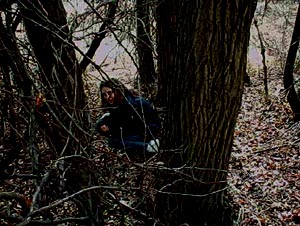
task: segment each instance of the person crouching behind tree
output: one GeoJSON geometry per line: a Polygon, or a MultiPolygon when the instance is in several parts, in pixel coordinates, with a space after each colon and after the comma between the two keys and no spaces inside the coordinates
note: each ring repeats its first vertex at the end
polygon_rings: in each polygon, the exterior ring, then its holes
{"type": "Polygon", "coordinates": [[[106,112],[100,117],[96,123],[96,131],[105,136],[108,137],[108,144],[113,148],[125,151],[129,156],[134,158],[138,157],[139,159],[144,156],[148,156],[154,153],[158,152],[159,144],[158,136],[161,125],[158,115],[154,108],[151,105],[149,101],[138,95],[134,92],[128,89],[118,80],[113,78],[107,81],[103,81],[100,85],[101,101],[102,105],[106,112]]]}

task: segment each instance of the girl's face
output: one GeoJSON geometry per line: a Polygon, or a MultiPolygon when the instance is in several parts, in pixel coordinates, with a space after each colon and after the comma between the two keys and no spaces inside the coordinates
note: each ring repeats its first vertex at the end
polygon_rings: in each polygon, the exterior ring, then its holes
{"type": "Polygon", "coordinates": [[[112,105],[113,103],[114,105],[115,99],[115,95],[113,91],[110,87],[103,87],[101,90],[101,94],[108,104],[112,105]]]}

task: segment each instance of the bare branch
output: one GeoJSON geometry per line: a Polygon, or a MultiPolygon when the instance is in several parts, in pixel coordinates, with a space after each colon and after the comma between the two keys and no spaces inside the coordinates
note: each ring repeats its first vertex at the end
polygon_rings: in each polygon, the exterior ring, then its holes
{"type": "Polygon", "coordinates": [[[0,192],[0,200],[15,200],[19,202],[22,208],[22,216],[26,216],[26,215],[29,211],[29,203],[30,203],[25,196],[22,195],[14,192],[0,192]]]}
{"type": "MultiPolygon", "coordinates": [[[[95,36],[94,40],[93,40],[89,49],[84,56],[83,60],[81,61],[80,66],[81,70],[84,71],[89,64],[90,62],[89,58],[91,59],[94,55],[96,51],[100,45],[103,39],[104,39],[107,32],[107,28],[112,22],[116,12],[117,6],[118,1],[115,1],[111,4],[110,4],[107,15],[107,17],[102,24],[99,30],[98,35],[95,36]]],[[[93,9],[93,8],[88,1],[85,0],[86,3],[93,9]]],[[[96,11],[97,15],[99,14],[96,11]]]]}

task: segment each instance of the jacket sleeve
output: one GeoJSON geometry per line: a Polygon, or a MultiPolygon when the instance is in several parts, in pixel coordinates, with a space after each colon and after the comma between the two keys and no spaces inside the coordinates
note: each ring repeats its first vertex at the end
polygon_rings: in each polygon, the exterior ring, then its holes
{"type": "Polygon", "coordinates": [[[106,113],[102,115],[97,121],[95,125],[95,130],[100,134],[104,136],[108,136],[109,135],[109,131],[107,132],[103,132],[100,128],[101,126],[106,125],[109,127],[110,127],[111,122],[110,113],[106,113]]]}
{"type": "Polygon", "coordinates": [[[145,120],[148,130],[148,136],[152,137],[153,138],[158,136],[160,128],[161,128],[161,122],[156,111],[148,100],[142,99],[141,100],[142,105],[142,109],[141,109],[144,116],[145,120]]]}

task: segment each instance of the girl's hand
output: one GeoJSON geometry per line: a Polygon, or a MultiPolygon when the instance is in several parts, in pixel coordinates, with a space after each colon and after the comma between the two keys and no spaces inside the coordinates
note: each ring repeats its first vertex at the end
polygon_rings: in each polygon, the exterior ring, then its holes
{"type": "Polygon", "coordinates": [[[100,128],[102,132],[105,132],[109,131],[109,130],[108,126],[104,125],[103,124],[100,128]]]}

